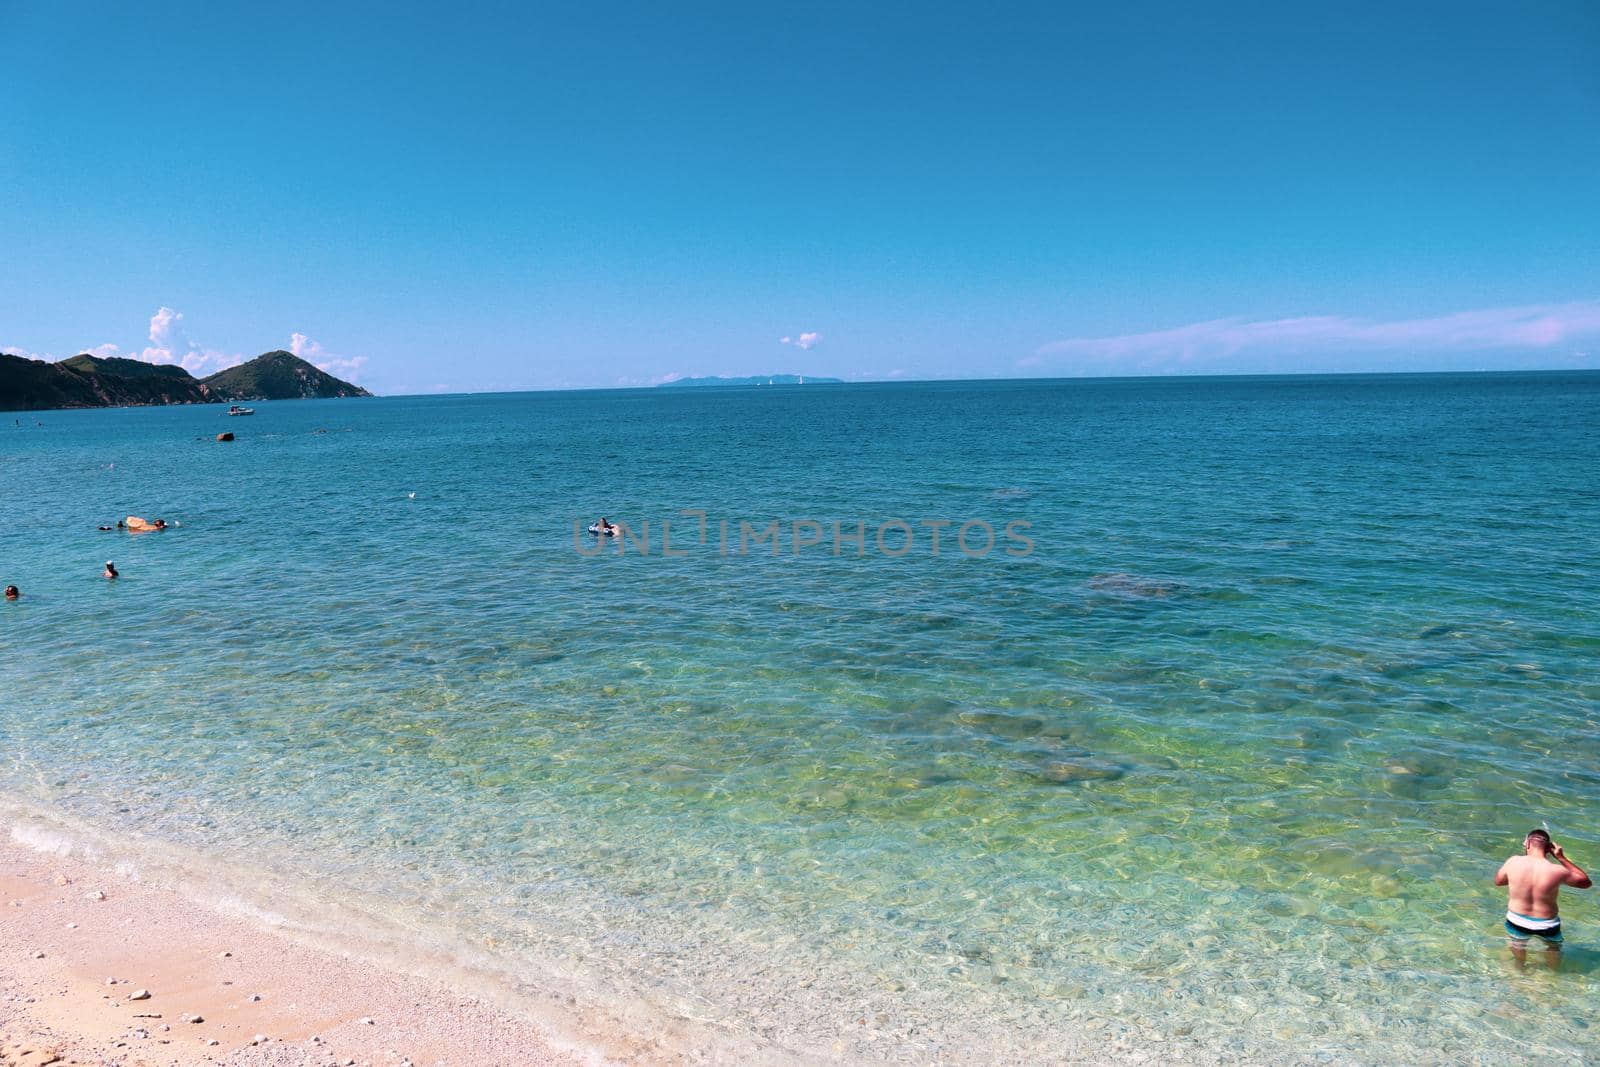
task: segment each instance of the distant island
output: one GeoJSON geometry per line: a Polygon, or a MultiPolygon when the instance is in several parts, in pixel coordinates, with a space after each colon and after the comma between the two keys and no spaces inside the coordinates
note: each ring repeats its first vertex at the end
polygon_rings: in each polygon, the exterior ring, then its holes
{"type": "Polygon", "coordinates": [[[775,374],[769,375],[742,377],[720,377],[716,376],[683,378],[661,383],[658,388],[674,388],[717,387],[821,384],[843,384],[843,379],[824,377],[812,377],[808,379],[804,375],[775,374]]]}
{"type": "Polygon", "coordinates": [[[277,350],[199,380],[180,366],[148,363],[126,358],[98,358],[85,353],[54,363],[0,353],[0,410],[29,410],[233,402],[252,400],[370,397],[368,390],[334,377],[289,352],[277,350]]]}

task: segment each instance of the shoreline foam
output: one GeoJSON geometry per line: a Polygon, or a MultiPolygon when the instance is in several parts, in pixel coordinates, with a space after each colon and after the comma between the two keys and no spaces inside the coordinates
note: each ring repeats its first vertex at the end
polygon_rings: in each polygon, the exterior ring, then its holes
{"type": "Polygon", "coordinates": [[[298,942],[263,924],[208,908],[174,890],[153,886],[68,855],[48,854],[5,840],[0,843],[0,889],[7,951],[0,963],[0,1062],[23,1064],[58,1062],[207,1064],[482,1063],[577,1065],[603,1063],[608,1057],[597,1048],[577,1048],[542,1022],[441,982],[298,942]]]}
{"type": "Polygon", "coordinates": [[[544,1064],[660,1063],[725,1054],[749,1061],[773,1059],[729,1036],[725,1041],[682,1020],[647,1019],[604,1002],[604,996],[549,974],[544,982],[497,972],[489,957],[470,962],[420,936],[323,898],[320,918],[309,911],[315,885],[296,893],[261,872],[234,872],[231,879],[176,862],[177,849],[159,841],[124,843],[64,817],[8,802],[0,812],[0,1041],[0,1063],[91,1062],[95,1063],[544,1064]],[[138,988],[150,991],[150,999],[127,1000],[138,988]]]}

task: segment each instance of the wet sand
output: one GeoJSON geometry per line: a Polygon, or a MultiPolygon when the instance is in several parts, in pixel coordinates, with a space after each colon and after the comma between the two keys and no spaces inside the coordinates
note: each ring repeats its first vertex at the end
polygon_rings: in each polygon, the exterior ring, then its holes
{"type": "Polygon", "coordinates": [[[547,1025],[510,1007],[463,995],[439,982],[295,942],[274,930],[219,912],[166,890],[107,873],[75,860],[0,842],[0,1062],[7,1065],[82,1064],[146,1065],[255,1064],[428,1065],[440,1064],[575,1065],[607,1062],[614,1056],[566,1043],[547,1025]]]}

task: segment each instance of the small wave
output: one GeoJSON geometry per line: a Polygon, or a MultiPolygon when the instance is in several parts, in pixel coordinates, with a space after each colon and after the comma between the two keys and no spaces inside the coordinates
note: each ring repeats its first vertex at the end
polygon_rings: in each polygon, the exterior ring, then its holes
{"type": "Polygon", "coordinates": [[[683,1051],[696,1050],[727,1062],[754,1062],[763,1051],[739,1037],[688,1020],[663,1016],[654,1004],[635,993],[602,988],[586,973],[555,959],[479,947],[449,922],[428,928],[387,909],[380,894],[368,893],[360,886],[326,884],[304,876],[252,867],[221,855],[211,855],[161,840],[106,831],[72,816],[11,795],[0,794],[0,830],[20,847],[65,858],[180,894],[194,905],[248,921],[303,945],[363,959],[388,970],[441,982],[453,990],[518,1013],[544,1026],[553,1045],[590,1064],[604,1063],[634,1044],[634,1035],[650,1033],[662,1044],[681,1042],[683,1051]]]}
{"type": "Polygon", "coordinates": [[[74,843],[71,837],[62,832],[28,824],[14,824],[9,832],[11,840],[24,847],[43,853],[64,857],[72,855],[74,850],[74,843]]]}

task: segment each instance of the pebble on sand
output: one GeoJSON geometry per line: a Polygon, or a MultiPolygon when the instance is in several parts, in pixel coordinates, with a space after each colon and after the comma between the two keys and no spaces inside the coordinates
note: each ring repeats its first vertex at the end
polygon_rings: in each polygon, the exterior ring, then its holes
{"type": "Polygon", "coordinates": [[[141,988],[130,993],[127,999],[131,1001],[139,1001],[151,999],[151,993],[146,989],[141,988]]]}

